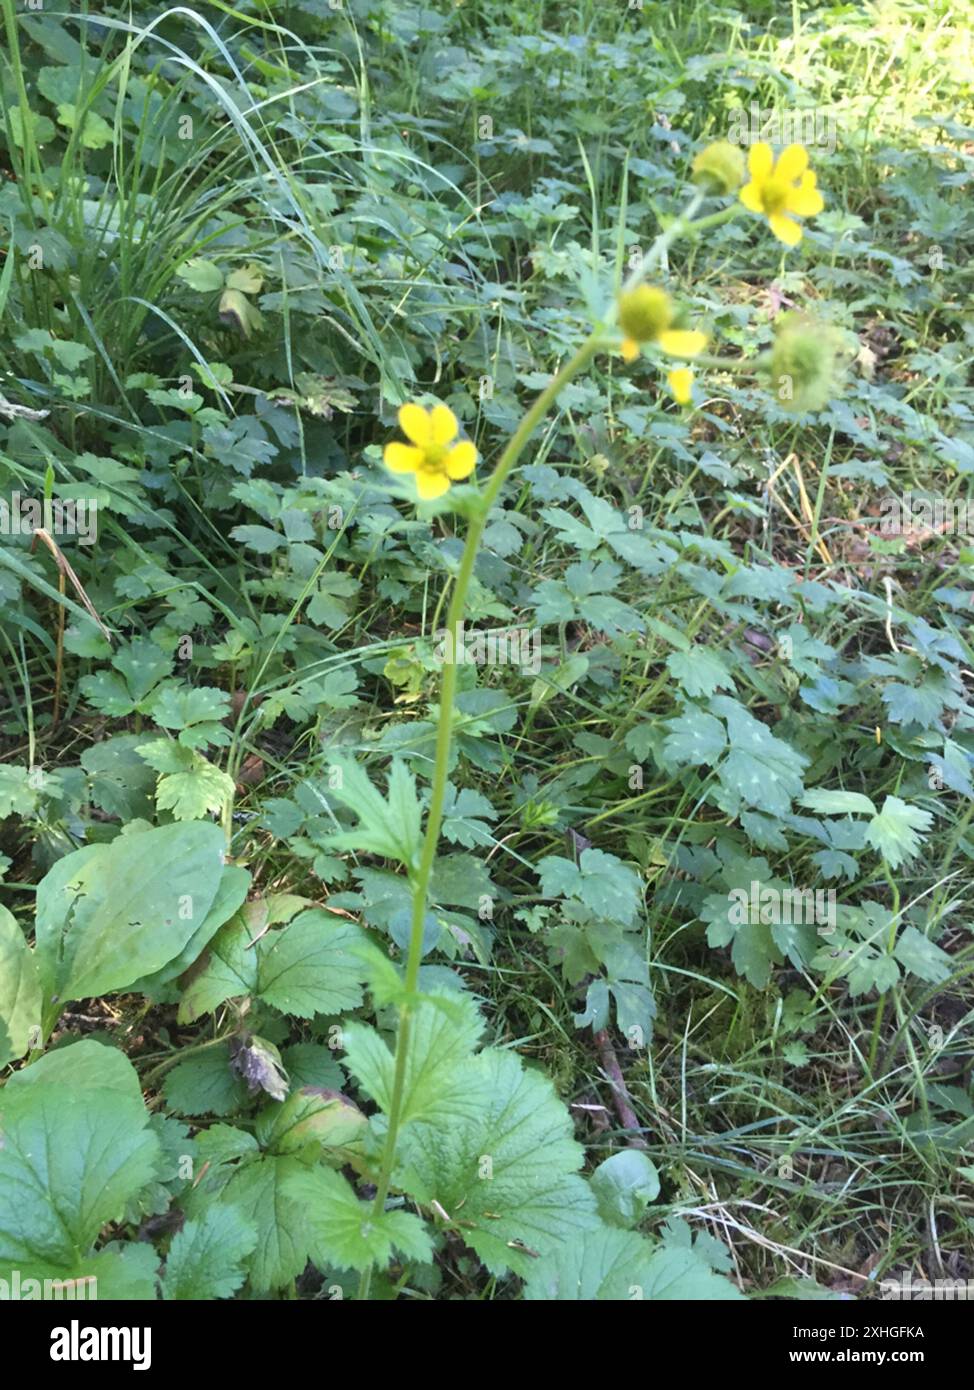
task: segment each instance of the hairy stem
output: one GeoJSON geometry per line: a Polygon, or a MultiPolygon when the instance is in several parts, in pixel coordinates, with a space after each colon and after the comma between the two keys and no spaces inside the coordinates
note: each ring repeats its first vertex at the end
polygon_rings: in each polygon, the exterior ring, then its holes
{"type": "MultiPolygon", "coordinates": [[[[588,364],[599,349],[610,345],[597,328],[547,385],[523,417],[490,476],[472,516],[446,619],[448,659],[444,660],[440,688],[440,701],[430,802],[419,862],[412,875],[412,917],[404,980],[406,996],[399,1009],[392,1093],[372,1212],[376,1218],[382,1213],[389,1193],[400,1127],[411,1033],[411,1024],[421,962],[424,925],[430,884],[441,827],[452,741],[460,632],[469,585],[487,518],[509,473],[565,385],[588,364]]],[[[704,195],[696,193],[685,211],[659,236],[626,282],[626,290],[641,282],[665,250],[687,226],[704,195]]],[[[358,1299],[368,1298],[372,1271],[371,1265],[361,1273],[358,1299]]]]}

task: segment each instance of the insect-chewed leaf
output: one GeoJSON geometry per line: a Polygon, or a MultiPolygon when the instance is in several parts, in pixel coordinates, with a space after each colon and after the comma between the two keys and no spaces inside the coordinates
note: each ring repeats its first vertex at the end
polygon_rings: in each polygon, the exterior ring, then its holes
{"type": "Polygon", "coordinates": [[[121,836],[106,845],[92,845],[64,856],[41,881],[37,889],[36,946],[45,998],[55,995],[63,1002],[127,988],[136,980],[155,972],[177,957],[206,919],[218,891],[224,870],[225,837],[219,826],[205,821],[170,825],[121,836]]]}

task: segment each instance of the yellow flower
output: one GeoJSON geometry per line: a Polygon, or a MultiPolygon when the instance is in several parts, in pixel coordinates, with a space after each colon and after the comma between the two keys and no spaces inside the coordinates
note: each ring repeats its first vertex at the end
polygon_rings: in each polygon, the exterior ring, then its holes
{"type": "Polygon", "coordinates": [[[455,414],[445,405],[439,402],[429,411],[417,404],[404,404],[397,413],[400,427],[411,443],[391,442],[385,446],[384,463],[392,472],[402,474],[415,473],[419,497],[426,500],[438,497],[448,490],[452,482],[465,478],[473,472],[477,459],[477,448],[469,441],[452,442],[458,434],[459,427],[455,414]]]}
{"type": "Polygon", "coordinates": [[[688,404],[692,398],[693,370],[687,367],[672,369],[668,374],[668,383],[678,404],[683,405],[688,404]]]}
{"type": "Polygon", "coordinates": [[[817,180],[815,173],[808,169],[808,153],[802,145],[794,144],[785,147],[775,163],[772,148],[766,142],[757,142],[749,151],[748,164],[751,180],[739,192],[740,201],[751,211],[765,215],[775,236],[786,245],[794,247],[802,238],[802,227],[787,214],[803,217],[815,216],[824,209],[824,201],[816,186],[817,180]]]}
{"type": "Polygon", "coordinates": [[[675,329],[671,327],[676,315],[676,308],[671,298],[664,290],[643,284],[620,295],[618,306],[618,320],[624,336],[621,346],[622,355],[627,363],[635,359],[643,343],[654,343],[664,352],[672,356],[690,358],[702,352],[707,342],[706,335],[696,330],[675,329]]]}

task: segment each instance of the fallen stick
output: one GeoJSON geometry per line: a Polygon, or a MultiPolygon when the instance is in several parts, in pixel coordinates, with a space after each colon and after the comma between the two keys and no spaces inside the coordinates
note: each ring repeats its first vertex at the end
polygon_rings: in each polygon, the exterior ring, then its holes
{"type": "Polygon", "coordinates": [[[611,1085],[615,1107],[623,1128],[631,1132],[628,1141],[628,1146],[646,1150],[649,1146],[640,1131],[639,1121],[632,1107],[627,1087],[617,1058],[607,1031],[601,1030],[595,1033],[594,1037],[604,1072],[611,1085]]]}

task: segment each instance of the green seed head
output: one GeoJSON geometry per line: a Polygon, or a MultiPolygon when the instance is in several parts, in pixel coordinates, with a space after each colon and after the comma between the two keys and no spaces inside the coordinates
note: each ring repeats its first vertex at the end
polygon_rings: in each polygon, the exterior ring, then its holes
{"type": "Polygon", "coordinates": [[[641,284],[635,289],[620,296],[618,308],[618,321],[623,333],[637,343],[651,342],[671,325],[674,315],[674,307],[668,294],[662,289],[641,284]]]}
{"type": "Polygon", "coordinates": [[[793,312],[783,315],[779,321],[770,357],[771,386],[782,408],[795,413],[822,410],[837,389],[840,339],[835,329],[798,313],[793,312]]]}

